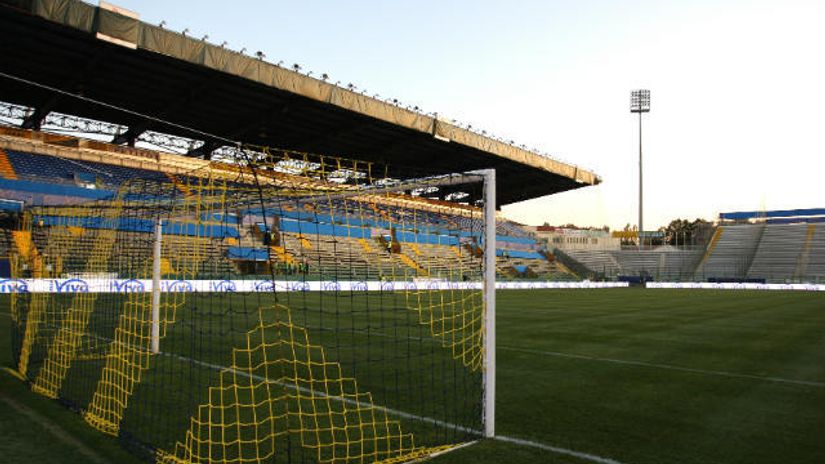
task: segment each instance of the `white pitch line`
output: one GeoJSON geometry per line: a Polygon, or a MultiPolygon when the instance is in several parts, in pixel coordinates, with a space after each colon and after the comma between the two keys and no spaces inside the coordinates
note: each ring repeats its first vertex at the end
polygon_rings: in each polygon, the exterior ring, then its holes
{"type": "Polygon", "coordinates": [[[335,395],[330,395],[326,393],[286,382],[270,379],[265,377],[236,370],[230,367],[220,365],[192,359],[184,356],[171,353],[161,352],[159,354],[219,371],[228,371],[234,374],[264,382],[275,384],[319,397],[339,401],[351,405],[359,407],[371,407],[389,414],[405,418],[418,420],[440,426],[474,434],[483,435],[483,432],[425,416],[421,416],[406,412],[369,403],[366,403],[349,398],[335,395]]]}
{"type": "MultiPolygon", "coordinates": [[[[583,355],[561,352],[530,349],[499,345],[498,350],[513,351],[541,355],[602,362],[679,371],[700,374],[767,381],[781,383],[825,388],[825,382],[789,379],[769,376],[762,376],[750,374],[735,373],[724,371],[708,370],[655,363],[583,355]]],[[[173,355],[166,353],[159,353],[168,356],[172,356],[213,368],[226,368],[177,355],[173,355]]],[[[440,344],[438,340],[421,337],[414,337],[406,336],[400,338],[440,344]]],[[[398,338],[381,332],[369,332],[369,335],[393,338],[398,338]]],[[[394,411],[387,408],[387,412],[403,414],[407,414],[400,411],[394,411]]],[[[96,338],[113,341],[105,337],[90,335],[96,338]]],[[[455,425],[447,423],[438,425],[453,427],[455,425]]],[[[367,331],[355,330],[355,332],[365,334],[367,331]]],[[[11,317],[9,313],[0,313],[6,316],[11,317]]],[[[428,418],[433,422],[437,419],[428,418]]],[[[385,409],[377,405],[378,409],[385,409]]],[[[417,416],[413,418],[425,419],[417,416]]]]}
{"type": "Polygon", "coordinates": [[[13,409],[44,429],[48,432],[56,439],[64,444],[68,445],[76,450],[88,460],[95,463],[102,464],[108,462],[100,456],[94,449],[71,435],[62,427],[55,422],[28,407],[12,399],[0,394],[0,402],[4,402],[9,407],[13,409]]]}
{"type": "Polygon", "coordinates": [[[513,437],[501,436],[494,436],[495,440],[524,446],[538,448],[542,450],[573,457],[583,460],[600,464],[621,464],[620,462],[609,458],[602,457],[587,453],[576,451],[532,441],[513,437]]]}
{"type": "MultiPolygon", "coordinates": [[[[482,437],[483,431],[462,426],[437,419],[406,412],[373,404],[363,403],[353,399],[335,396],[296,385],[268,379],[264,377],[239,371],[230,367],[209,363],[173,353],[161,352],[157,354],[185,362],[189,362],[219,371],[227,370],[239,375],[262,381],[266,381],[314,395],[339,401],[359,407],[369,406],[392,415],[408,419],[417,420],[439,426],[469,433],[482,437]]],[[[493,440],[534,448],[549,452],[573,457],[598,464],[623,464],[618,461],[583,452],[577,451],[520,438],[501,435],[495,435],[493,440]]],[[[475,440],[458,446],[448,451],[452,451],[474,444],[479,440],[475,440]]],[[[114,342],[110,338],[92,335],[96,338],[114,342]]],[[[9,317],[8,313],[0,313],[9,317]]],[[[135,347],[137,349],[145,350],[146,349],[135,347]]]]}
{"type": "Polygon", "coordinates": [[[593,361],[661,369],[734,378],[752,379],[773,382],[818,387],[825,387],[825,382],[789,379],[777,377],[727,372],[726,371],[708,370],[655,363],[582,355],[552,351],[547,351],[505,346],[499,346],[499,350],[513,351],[546,356],[550,356],[593,361]]]}
{"type": "MultiPolygon", "coordinates": [[[[227,370],[239,375],[276,384],[314,395],[339,401],[359,407],[371,407],[389,414],[405,418],[424,422],[473,434],[482,437],[484,432],[437,419],[406,412],[373,404],[365,403],[352,399],[328,394],[289,383],[268,379],[264,377],[239,371],[228,367],[196,360],[184,356],[162,352],[160,354],[220,371],[227,370]]],[[[538,449],[549,452],[573,457],[598,464],[623,464],[618,461],[583,452],[568,449],[534,441],[509,436],[495,435],[494,440],[538,449]]],[[[478,441],[473,441],[460,446],[468,446],[478,441]]]]}

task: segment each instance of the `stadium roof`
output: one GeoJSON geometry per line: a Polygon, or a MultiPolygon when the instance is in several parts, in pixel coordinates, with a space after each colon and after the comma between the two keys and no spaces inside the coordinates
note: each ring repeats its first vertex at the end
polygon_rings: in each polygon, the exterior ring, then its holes
{"type": "MultiPolygon", "coordinates": [[[[601,179],[591,172],[456,126],[446,121],[370,97],[237,52],[139,21],[129,11],[93,6],[78,0],[0,0],[0,24],[4,36],[0,51],[0,72],[173,123],[154,121],[5,77],[0,86],[0,99],[37,109],[27,123],[37,128],[38,119],[53,111],[109,121],[130,127],[117,141],[127,143],[148,129],[205,141],[203,148],[191,154],[203,156],[230,140],[246,143],[359,159],[400,167],[415,166],[421,175],[494,167],[497,171],[499,204],[507,204],[600,183],[601,179]]],[[[390,172],[391,177],[404,177],[404,172],[390,172]]]]}
{"type": "Polygon", "coordinates": [[[736,220],[759,219],[790,218],[799,218],[815,216],[825,216],[825,208],[810,208],[806,209],[775,210],[761,211],[747,211],[720,213],[718,217],[722,220],[736,220]]]}

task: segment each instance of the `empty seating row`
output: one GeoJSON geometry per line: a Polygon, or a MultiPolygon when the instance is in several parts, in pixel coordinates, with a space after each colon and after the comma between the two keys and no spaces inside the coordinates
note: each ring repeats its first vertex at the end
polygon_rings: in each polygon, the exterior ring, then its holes
{"type": "Polygon", "coordinates": [[[769,225],[765,227],[760,241],[747,275],[751,278],[765,279],[769,281],[774,281],[792,278],[797,272],[800,256],[805,246],[808,224],[790,224],[788,225],[769,225]]]}
{"type": "Polygon", "coordinates": [[[614,255],[604,250],[567,250],[566,252],[569,256],[585,266],[587,268],[594,272],[608,276],[617,276],[620,272],[620,266],[614,255]]]}
{"type": "Polygon", "coordinates": [[[810,241],[807,252],[804,275],[813,280],[819,282],[825,281],[825,225],[818,225],[810,237],[810,241]]]}
{"type": "Polygon", "coordinates": [[[749,224],[720,226],[705,250],[680,250],[664,247],[654,250],[571,250],[566,253],[592,271],[611,277],[619,275],[639,275],[644,274],[659,280],[757,279],[775,282],[800,281],[822,281],[825,277],[825,228],[807,223],[791,224],[749,224]]]}
{"type": "Polygon", "coordinates": [[[765,226],[761,225],[736,225],[732,226],[720,226],[717,230],[718,238],[711,242],[709,253],[696,272],[696,278],[700,280],[719,278],[742,278],[746,276],[765,226]]]}
{"type": "Polygon", "coordinates": [[[592,271],[610,278],[622,275],[631,276],[644,275],[659,280],[691,280],[696,263],[701,252],[690,250],[666,249],[646,250],[570,250],[566,253],[592,271]]]}
{"type": "Polygon", "coordinates": [[[165,175],[160,172],[92,162],[64,159],[59,157],[7,150],[6,154],[19,179],[36,179],[50,181],[61,181],[67,183],[87,182],[91,178],[102,185],[117,186],[131,179],[154,180],[164,182],[168,181],[165,175]]]}

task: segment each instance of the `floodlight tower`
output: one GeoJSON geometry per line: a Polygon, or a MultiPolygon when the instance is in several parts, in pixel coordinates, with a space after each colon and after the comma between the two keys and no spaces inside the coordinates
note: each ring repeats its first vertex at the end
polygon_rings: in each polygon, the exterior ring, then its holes
{"type": "Polygon", "coordinates": [[[631,98],[630,109],[631,113],[639,113],[639,202],[638,237],[638,245],[640,251],[642,249],[643,223],[643,175],[642,152],[642,114],[650,111],[650,91],[645,89],[631,90],[631,98]]]}

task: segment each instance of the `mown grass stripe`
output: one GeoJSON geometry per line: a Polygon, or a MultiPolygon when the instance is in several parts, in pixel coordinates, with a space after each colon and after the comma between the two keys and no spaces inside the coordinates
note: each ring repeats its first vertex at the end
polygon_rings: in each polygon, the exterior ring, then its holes
{"type": "Polygon", "coordinates": [[[602,362],[651,368],[663,369],[707,375],[711,375],[735,378],[741,378],[791,384],[817,387],[821,388],[825,387],[825,383],[821,382],[802,380],[790,379],[768,376],[762,376],[750,374],[735,373],[715,370],[708,370],[639,361],[615,359],[551,351],[537,350],[507,346],[498,346],[498,349],[502,350],[547,356],[602,362]]]}

